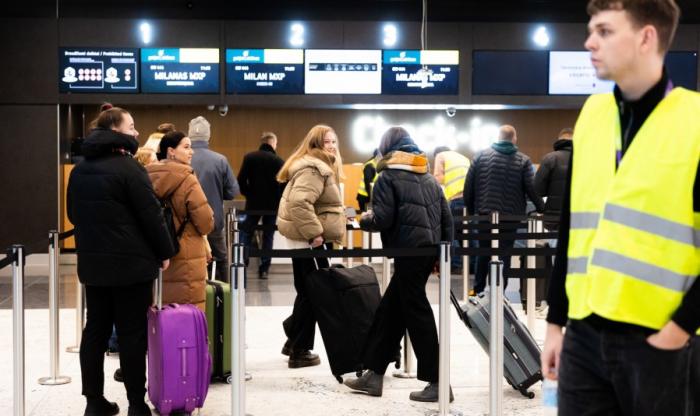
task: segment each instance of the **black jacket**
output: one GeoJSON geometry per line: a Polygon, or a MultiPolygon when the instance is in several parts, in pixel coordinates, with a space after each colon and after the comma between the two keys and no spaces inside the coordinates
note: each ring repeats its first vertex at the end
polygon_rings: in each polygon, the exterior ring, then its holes
{"type": "Polygon", "coordinates": [[[433,176],[428,173],[416,173],[403,170],[384,168],[380,165],[378,169],[381,172],[374,186],[372,196],[373,203],[372,212],[361,220],[361,227],[366,230],[381,231],[382,246],[386,248],[409,248],[436,245],[441,241],[452,241],[452,217],[442,190],[433,176]]]}
{"type": "Polygon", "coordinates": [[[83,284],[98,286],[121,286],[147,282],[157,277],[160,262],[173,256],[175,252],[169,237],[159,204],[145,169],[126,152],[134,153],[138,145],[134,137],[108,130],[96,129],[88,136],[82,148],[86,159],[75,167],[70,176],[67,194],[67,214],[75,229],[79,279],[83,284]]]}
{"type": "MultiPolygon", "coordinates": [[[[535,176],[535,189],[540,197],[548,197],[545,203],[544,214],[547,216],[554,216],[559,217],[561,210],[569,166],[569,161],[571,156],[572,140],[560,139],[553,144],[554,151],[545,155],[535,176]]],[[[558,222],[554,222],[545,222],[546,228],[550,230],[558,230],[558,222]]]]}
{"type": "Polygon", "coordinates": [[[282,189],[275,177],[285,162],[278,156],[270,145],[266,144],[262,144],[258,151],[251,152],[245,155],[242,164],[238,177],[238,182],[242,193],[246,198],[246,210],[272,210],[276,211],[278,208],[282,189]]]}
{"type": "Polygon", "coordinates": [[[529,157],[519,151],[509,154],[502,153],[490,147],[476,155],[469,169],[463,193],[465,205],[470,215],[488,214],[493,211],[497,211],[502,214],[519,215],[526,215],[526,196],[533,202],[538,212],[543,212],[544,204],[541,198],[536,194],[533,184],[534,169],[529,157]]]}

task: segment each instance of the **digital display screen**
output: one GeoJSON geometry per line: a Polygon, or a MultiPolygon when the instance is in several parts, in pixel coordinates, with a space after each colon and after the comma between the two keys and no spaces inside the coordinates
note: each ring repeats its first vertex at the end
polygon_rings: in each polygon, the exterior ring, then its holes
{"type": "Polygon", "coordinates": [[[138,93],[138,48],[59,48],[59,89],[60,93],[74,92],[129,93],[138,93]]]}
{"type": "Polygon", "coordinates": [[[611,92],[614,87],[614,82],[598,79],[590,59],[590,52],[586,51],[551,51],[549,58],[549,95],[586,95],[611,92]]]}
{"type": "Polygon", "coordinates": [[[472,91],[473,95],[546,95],[548,91],[548,67],[549,55],[547,51],[487,51],[479,50],[473,52],[472,91]]]}
{"type": "Polygon", "coordinates": [[[146,48],[141,50],[141,65],[142,71],[141,92],[148,93],[219,93],[219,49],[213,48],[146,48]]]}
{"type": "Polygon", "coordinates": [[[302,49],[226,49],[226,92],[238,94],[304,94],[304,54],[302,49]]]}
{"type": "Polygon", "coordinates": [[[382,94],[404,94],[427,95],[431,94],[448,95],[459,95],[459,52],[446,50],[442,51],[412,50],[384,50],[383,55],[382,78],[382,94]]]}
{"type": "Polygon", "coordinates": [[[382,85],[381,68],[381,50],[316,50],[306,49],[305,54],[305,93],[310,94],[380,94],[382,85]]]}

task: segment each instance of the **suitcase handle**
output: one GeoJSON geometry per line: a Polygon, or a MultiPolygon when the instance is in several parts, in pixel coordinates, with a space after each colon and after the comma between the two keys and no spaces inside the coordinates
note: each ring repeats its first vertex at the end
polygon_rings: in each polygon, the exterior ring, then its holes
{"type": "Polygon", "coordinates": [[[162,302],[163,280],[163,272],[162,268],[158,268],[158,276],[154,283],[155,285],[154,295],[155,299],[155,303],[158,310],[162,310],[162,302]]]}
{"type": "Polygon", "coordinates": [[[452,290],[450,290],[450,296],[452,304],[454,305],[461,320],[465,323],[467,327],[471,329],[472,327],[466,314],[462,309],[460,305],[456,296],[452,290]]]}
{"type": "MultiPolygon", "coordinates": [[[[316,257],[312,257],[315,265],[316,266],[316,270],[320,270],[320,268],[318,264],[317,259],[316,257]]],[[[324,251],[326,250],[326,246],[324,241],[321,246],[323,247],[324,251]]],[[[309,246],[310,250],[313,250],[314,248],[310,243],[309,246]]],[[[330,262],[329,260],[329,264],[330,266],[330,262]]]]}

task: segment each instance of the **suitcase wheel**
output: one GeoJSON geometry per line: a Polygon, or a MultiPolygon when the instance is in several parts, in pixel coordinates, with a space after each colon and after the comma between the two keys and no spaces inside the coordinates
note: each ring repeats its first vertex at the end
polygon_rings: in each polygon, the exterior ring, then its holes
{"type": "Polygon", "coordinates": [[[355,371],[357,372],[355,373],[358,378],[362,376],[363,374],[363,370],[357,370],[359,371],[355,371]]]}
{"type": "Polygon", "coordinates": [[[232,382],[232,376],[230,375],[228,375],[225,380],[226,380],[227,385],[228,384],[231,384],[232,382]]]}
{"type": "Polygon", "coordinates": [[[530,399],[533,399],[535,396],[534,392],[532,392],[525,390],[520,390],[520,393],[524,396],[530,399]]]}
{"type": "Polygon", "coordinates": [[[343,384],[343,378],[340,376],[335,376],[336,380],[341,384],[343,384]]]}

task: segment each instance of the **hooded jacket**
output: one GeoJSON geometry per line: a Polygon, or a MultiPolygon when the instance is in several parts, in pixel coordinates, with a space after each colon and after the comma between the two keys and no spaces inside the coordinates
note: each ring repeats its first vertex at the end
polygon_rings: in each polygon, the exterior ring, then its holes
{"type": "Polygon", "coordinates": [[[158,276],[158,269],[162,261],[171,257],[174,252],[162,214],[161,209],[146,171],[130,154],[136,151],[138,143],[134,137],[109,130],[99,128],[92,131],[85,141],[82,148],[85,159],[72,170],[69,180],[67,194],[67,214],[75,229],[79,278],[82,284],[97,286],[124,286],[150,282],[158,276]]]}
{"type": "Polygon", "coordinates": [[[205,236],[214,229],[214,214],[198,181],[194,174],[191,166],[169,160],[164,160],[146,167],[158,198],[170,200],[173,211],[176,230],[186,217],[190,217],[179,240],[180,250],[171,260],[170,267],[164,272],[163,303],[193,304],[203,310],[206,293],[207,268],[205,236]]]}
{"type": "Polygon", "coordinates": [[[380,231],[383,248],[409,248],[435,245],[442,241],[451,241],[453,232],[452,217],[442,189],[433,176],[428,173],[428,161],[424,153],[417,154],[400,151],[392,151],[379,162],[377,169],[380,174],[373,188],[373,206],[371,212],[362,217],[360,224],[362,229],[370,231],[380,231]]]}
{"type": "Polygon", "coordinates": [[[279,232],[284,236],[292,240],[303,241],[309,241],[320,235],[328,242],[341,242],[345,234],[346,226],[346,218],[339,188],[336,181],[336,175],[329,165],[317,157],[306,155],[290,164],[288,175],[288,182],[281,199],[278,212],[277,224],[279,232]]]}
{"type": "Polygon", "coordinates": [[[518,151],[517,147],[509,142],[501,141],[493,144],[491,148],[484,150],[476,155],[469,169],[463,194],[465,205],[470,215],[488,214],[496,210],[502,214],[519,215],[526,215],[526,198],[530,199],[535,205],[537,212],[542,212],[544,208],[544,203],[534,189],[533,180],[534,168],[529,157],[518,151]]]}
{"type": "MultiPolygon", "coordinates": [[[[571,155],[573,140],[559,139],[553,145],[554,151],[545,155],[535,176],[534,185],[536,191],[540,197],[547,197],[543,213],[547,216],[560,216],[571,155]]],[[[546,228],[550,230],[558,230],[558,222],[554,222],[545,222],[546,228]]]]}

